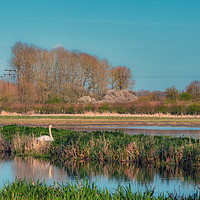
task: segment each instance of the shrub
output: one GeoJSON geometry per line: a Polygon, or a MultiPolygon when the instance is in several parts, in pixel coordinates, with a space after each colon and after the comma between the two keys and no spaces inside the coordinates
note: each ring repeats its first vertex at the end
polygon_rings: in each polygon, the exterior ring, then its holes
{"type": "Polygon", "coordinates": [[[196,114],[194,115],[199,114],[200,114],[200,105],[196,104],[191,104],[193,105],[188,106],[187,110],[187,114],[193,115],[196,114]]]}
{"type": "Polygon", "coordinates": [[[117,106],[116,109],[117,113],[122,114],[128,113],[127,112],[127,108],[125,106],[121,105],[119,106],[117,106]]]}
{"type": "Polygon", "coordinates": [[[159,113],[161,113],[166,114],[167,112],[167,106],[163,105],[158,106],[158,109],[157,109],[159,113]]]}
{"type": "Polygon", "coordinates": [[[88,111],[94,111],[95,109],[94,105],[91,103],[89,103],[85,106],[85,110],[88,111]]]}
{"type": "Polygon", "coordinates": [[[128,113],[132,114],[136,114],[136,106],[134,105],[132,105],[128,107],[128,113]]]}
{"type": "Polygon", "coordinates": [[[61,103],[63,100],[57,97],[52,97],[54,98],[50,98],[47,102],[48,103],[61,103]]]}
{"type": "Polygon", "coordinates": [[[180,115],[182,112],[182,107],[179,105],[175,105],[177,104],[173,105],[172,104],[169,108],[168,106],[168,113],[172,114],[173,115],[180,115]]]}
{"type": "Polygon", "coordinates": [[[182,101],[187,100],[191,100],[192,99],[192,95],[189,93],[185,92],[179,95],[179,100],[184,100],[182,101]]]}
{"type": "Polygon", "coordinates": [[[75,113],[74,108],[73,106],[69,106],[67,110],[67,113],[70,114],[74,114],[75,113]]]}
{"type": "Polygon", "coordinates": [[[99,108],[100,109],[98,109],[100,113],[107,112],[109,111],[109,105],[107,103],[103,103],[99,108]]]}
{"type": "Polygon", "coordinates": [[[78,106],[76,109],[76,113],[80,114],[84,113],[84,109],[83,106],[78,106]]]}

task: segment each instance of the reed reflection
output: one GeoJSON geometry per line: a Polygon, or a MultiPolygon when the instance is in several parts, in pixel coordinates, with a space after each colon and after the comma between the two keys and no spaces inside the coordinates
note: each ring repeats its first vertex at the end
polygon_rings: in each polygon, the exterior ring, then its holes
{"type": "Polygon", "coordinates": [[[1,153],[0,156],[0,171],[2,166],[2,165],[8,161],[12,160],[12,158],[11,154],[7,153],[1,153]]]}
{"type": "Polygon", "coordinates": [[[112,183],[112,182],[125,183],[137,184],[143,186],[154,184],[160,184],[164,183],[171,184],[174,179],[185,184],[190,185],[190,184],[196,186],[200,184],[200,173],[198,170],[194,171],[184,171],[183,169],[169,166],[156,168],[150,165],[145,167],[138,167],[134,165],[128,164],[107,163],[107,164],[102,163],[86,162],[66,161],[54,160],[48,161],[39,159],[35,159],[31,157],[19,158],[21,157],[15,157],[11,158],[7,156],[0,157],[0,166],[9,162],[12,166],[11,168],[12,172],[10,172],[14,178],[16,177],[37,180],[37,179],[44,180],[48,183],[59,182],[63,182],[83,179],[84,177],[92,181],[96,179],[104,179],[108,180],[108,185],[112,183]]]}
{"type": "Polygon", "coordinates": [[[68,161],[53,161],[54,164],[60,167],[65,170],[70,177],[73,178],[77,177],[82,178],[86,177],[91,180],[94,176],[97,177],[106,177],[110,180],[114,180],[126,182],[136,182],[142,185],[147,185],[157,181],[155,180],[160,178],[161,182],[166,182],[170,183],[170,181],[174,180],[178,180],[182,182],[186,182],[189,184],[191,183],[196,185],[200,183],[200,171],[196,170],[197,171],[184,171],[184,169],[169,166],[163,167],[155,167],[150,165],[143,167],[138,167],[134,165],[129,164],[103,163],[82,162],[68,161]]]}

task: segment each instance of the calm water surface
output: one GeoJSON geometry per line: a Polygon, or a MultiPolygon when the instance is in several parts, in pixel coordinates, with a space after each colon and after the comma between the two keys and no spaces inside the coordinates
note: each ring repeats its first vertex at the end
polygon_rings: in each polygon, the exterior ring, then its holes
{"type": "Polygon", "coordinates": [[[146,187],[153,189],[155,186],[155,194],[162,192],[173,192],[175,191],[179,194],[183,194],[187,195],[192,193],[196,191],[198,186],[200,186],[200,177],[198,172],[194,173],[185,173],[183,170],[175,168],[165,168],[155,169],[151,167],[143,168],[136,168],[135,166],[125,165],[117,165],[87,163],[69,162],[59,162],[59,163],[40,160],[29,157],[25,158],[15,157],[7,157],[3,158],[0,158],[0,186],[2,188],[3,182],[7,181],[11,182],[14,181],[15,177],[19,178],[23,178],[37,180],[37,179],[44,180],[49,184],[53,184],[54,180],[55,181],[60,183],[69,181],[75,183],[78,179],[78,181],[82,180],[84,176],[92,182],[96,182],[98,186],[102,188],[106,187],[114,192],[118,185],[128,186],[129,183],[133,191],[144,191],[146,187]]]}
{"type": "Polygon", "coordinates": [[[58,127],[65,129],[79,131],[95,131],[99,130],[104,131],[122,131],[128,134],[133,135],[143,134],[148,135],[166,136],[181,137],[189,137],[197,139],[200,139],[200,126],[196,127],[189,127],[183,126],[179,127],[175,126],[131,126],[126,126],[108,125],[110,126],[104,125],[69,125],[67,126],[56,126],[56,128],[60,128],[58,127]]]}
{"type": "MultiPolygon", "coordinates": [[[[125,133],[132,135],[144,134],[147,135],[168,136],[177,137],[189,137],[197,139],[200,139],[200,125],[195,127],[179,126],[181,127],[173,126],[130,126],[110,125],[62,125],[54,125],[55,128],[62,129],[78,131],[85,131],[89,132],[94,131],[122,131],[125,133]]],[[[27,125],[25,126],[30,126],[37,127],[37,125],[35,126],[31,125],[27,125]]],[[[45,125],[41,125],[39,126],[47,127],[49,127],[45,125]]]]}

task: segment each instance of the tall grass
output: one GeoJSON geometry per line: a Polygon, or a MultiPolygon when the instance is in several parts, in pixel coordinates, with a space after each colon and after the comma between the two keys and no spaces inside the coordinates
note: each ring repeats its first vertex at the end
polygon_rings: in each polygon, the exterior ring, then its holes
{"type": "Polygon", "coordinates": [[[34,138],[44,134],[48,134],[48,129],[39,127],[35,128],[30,127],[8,126],[4,126],[1,131],[7,141],[9,141],[13,152],[17,154],[28,154],[47,155],[50,157],[58,157],[59,159],[78,160],[85,160],[96,161],[105,163],[109,162],[124,163],[131,163],[139,166],[150,165],[162,166],[171,165],[185,168],[186,169],[200,169],[200,140],[189,138],[179,138],[164,136],[155,136],[137,135],[133,136],[120,132],[107,132],[109,131],[102,132],[98,131],[90,133],[84,132],[78,132],[63,130],[53,129],[52,132],[55,141],[51,143],[46,142],[44,143],[39,143],[34,138]]]}
{"type": "Polygon", "coordinates": [[[45,155],[49,152],[50,144],[50,143],[43,141],[39,141],[35,139],[34,134],[32,136],[22,135],[16,134],[13,138],[12,144],[13,152],[17,154],[40,154],[45,155]]]}
{"type": "Polygon", "coordinates": [[[3,135],[0,133],[0,153],[7,153],[11,152],[11,148],[9,142],[7,142],[3,135]]]}
{"type": "Polygon", "coordinates": [[[26,199],[32,200],[33,199],[49,199],[47,200],[54,199],[82,199],[86,200],[93,199],[101,200],[105,199],[109,200],[132,199],[138,200],[141,199],[147,200],[150,199],[154,200],[181,199],[189,200],[192,199],[200,199],[200,196],[197,190],[197,192],[186,197],[175,194],[171,194],[165,195],[162,193],[155,196],[154,194],[154,190],[148,190],[144,192],[139,192],[133,193],[130,186],[126,187],[119,186],[116,190],[110,192],[107,188],[99,189],[95,183],[90,184],[86,179],[82,182],[78,182],[74,184],[67,182],[69,183],[62,184],[54,183],[54,185],[48,185],[44,182],[35,181],[29,180],[30,181],[20,180],[16,180],[12,183],[6,183],[0,190],[0,199],[11,199],[15,200],[26,199]]]}

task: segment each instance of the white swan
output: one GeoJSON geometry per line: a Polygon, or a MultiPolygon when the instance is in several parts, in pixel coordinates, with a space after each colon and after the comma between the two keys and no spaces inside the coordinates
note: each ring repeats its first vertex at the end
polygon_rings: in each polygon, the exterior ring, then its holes
{"type": "MultiPolygon", "coordinates": [[[[49,133],[50,137],[46,135],[41,136],[37,138],[37,140],[42,141],[54,141],[53,137],[52,136],[51,131],[52,125],[49,125],[49,133]]],[[[54,127],[53,126],[53,128],[54,128],[54,127]]]]}

